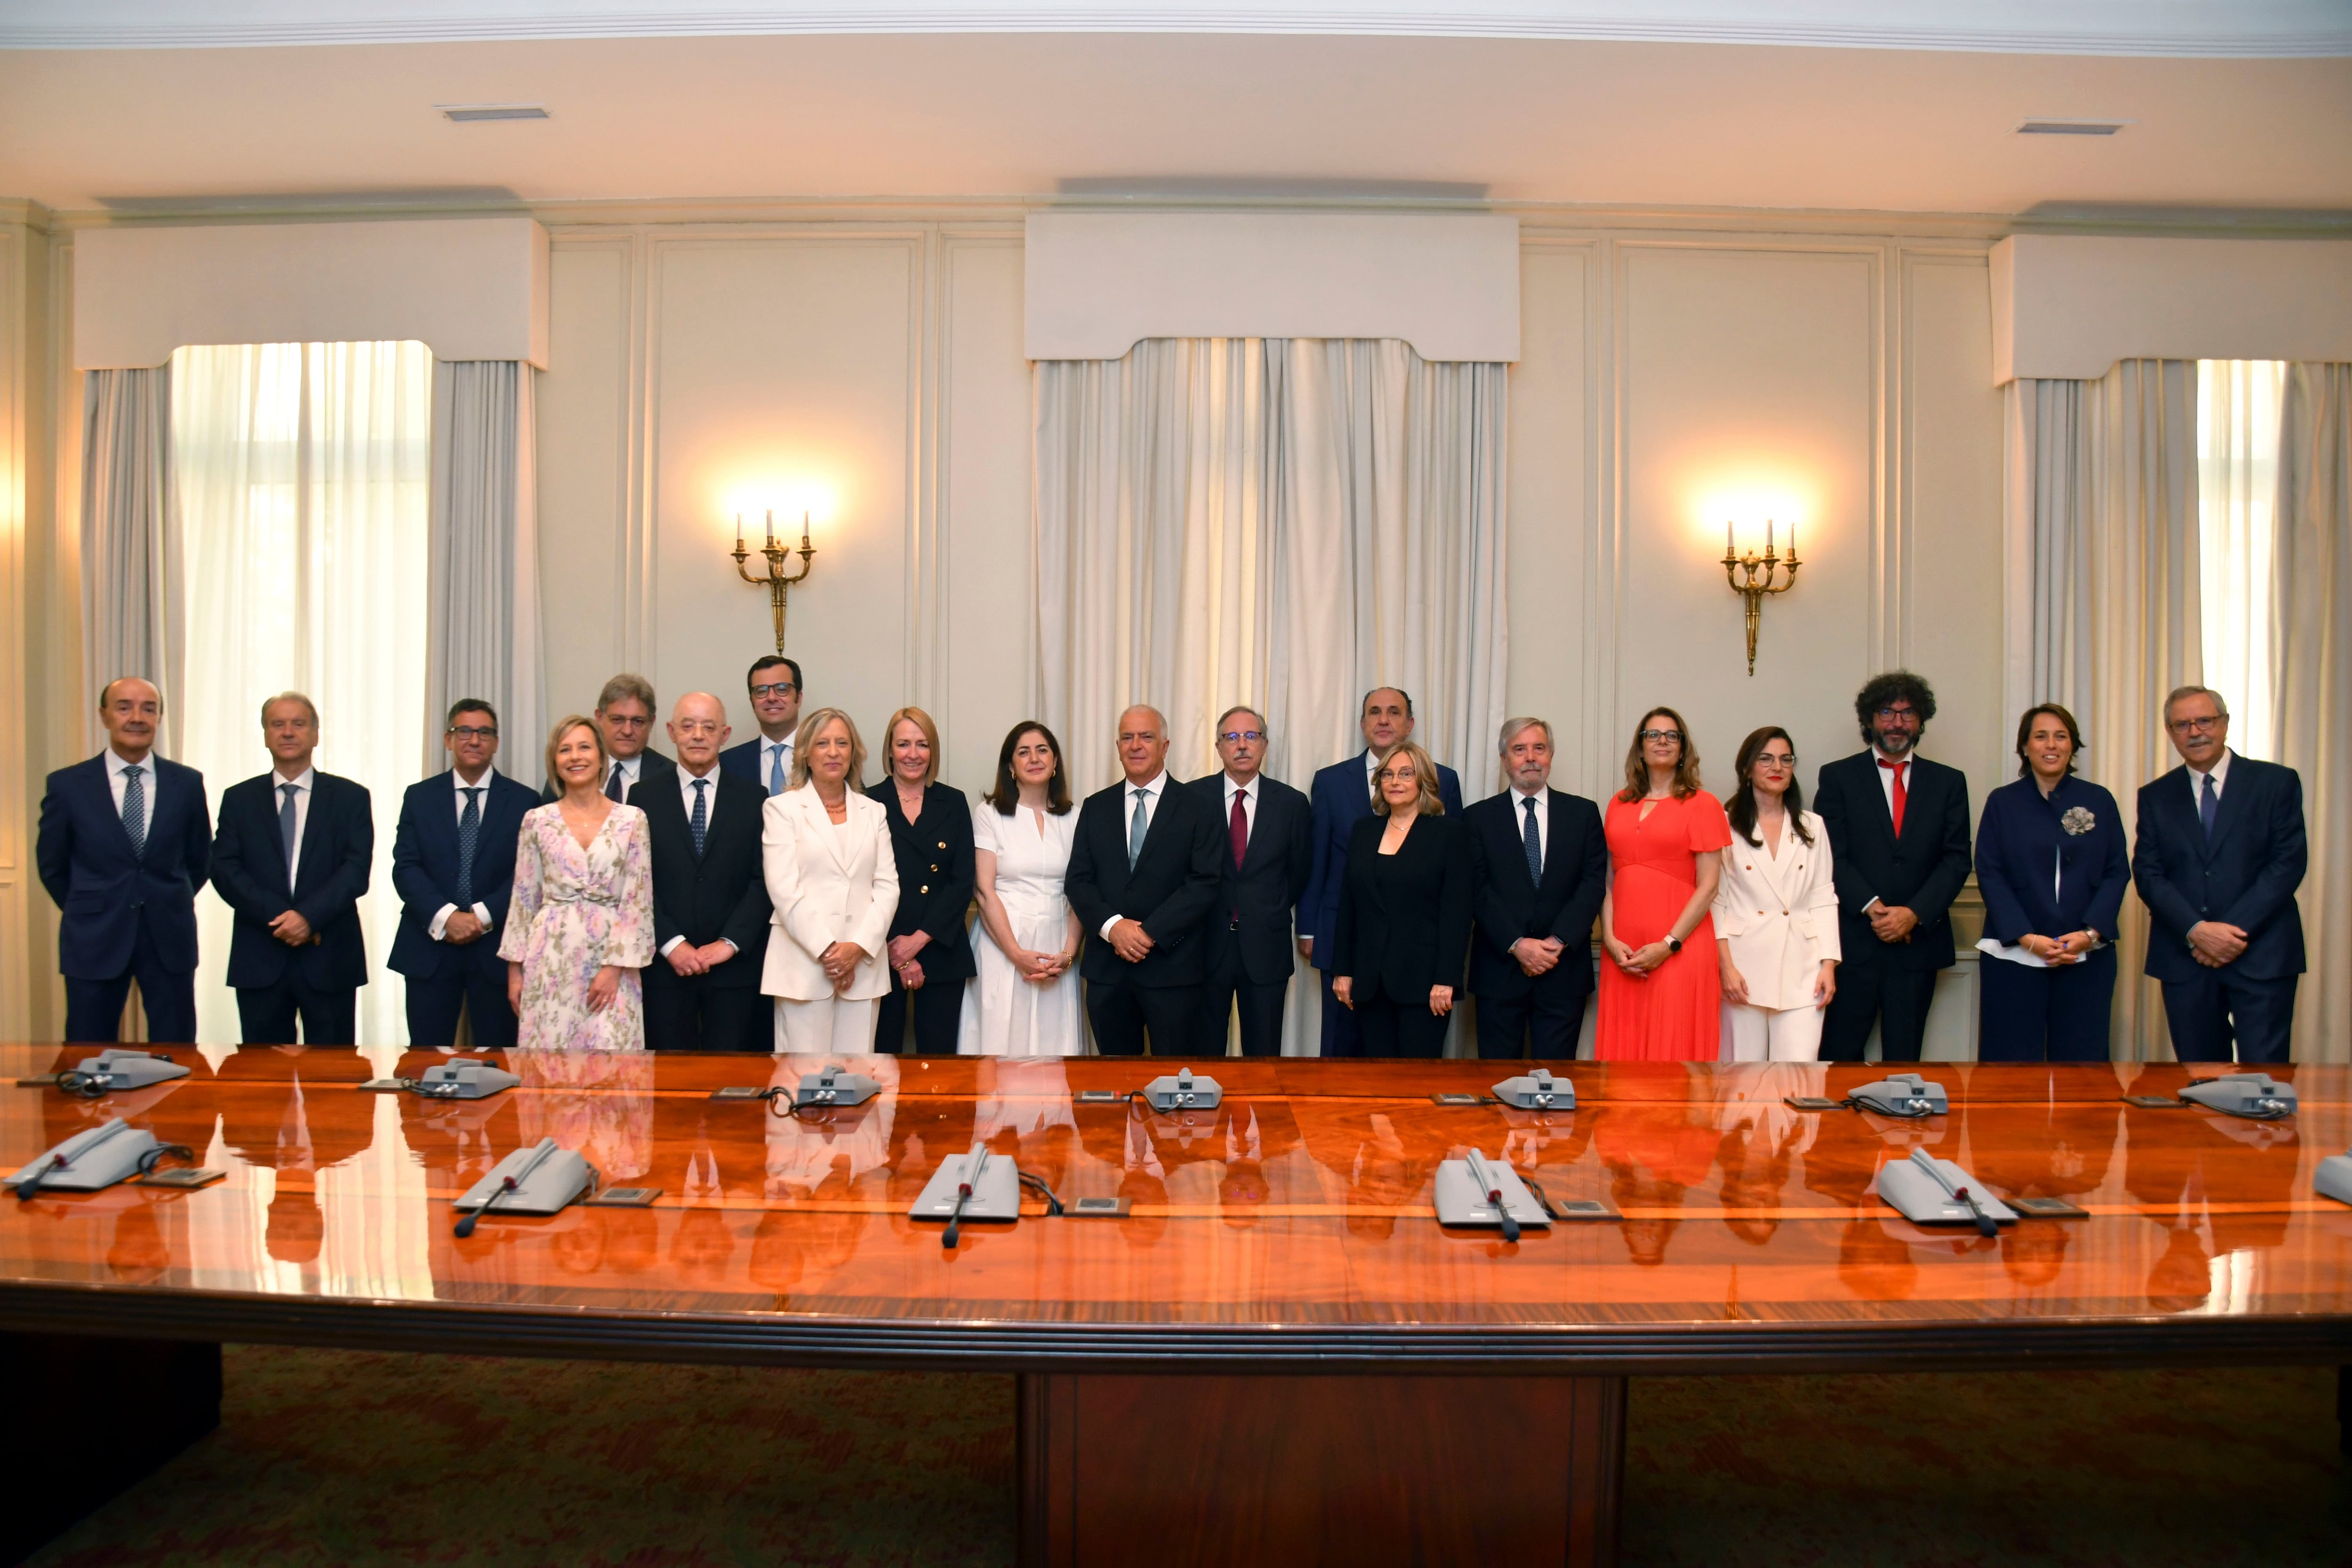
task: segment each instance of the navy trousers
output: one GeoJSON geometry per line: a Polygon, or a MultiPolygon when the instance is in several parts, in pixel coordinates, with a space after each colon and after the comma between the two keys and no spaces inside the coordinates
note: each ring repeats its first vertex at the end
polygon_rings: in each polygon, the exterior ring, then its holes
{"type": "Polygon", "coordinates": [[[2162,987],[2170,1036],[2179,1061],[2284,1065],[2290,1058],[2291,1030],[2299,975],[2262,981],[2245,978],[2227,967],[2202,971],[2191,981],[2165,983],[2162,987]]]}
{"type": "Polygon", "coordinates": [[[2078,964],[2039,969],[1987,956],[1979,964],[1979,1060],[1990,1062],[2105,1062],[2111,1058],[2109,1034],[2111,1005],[2118,969],[2113,946],[2092,952],[2078,964]]]}
{"type": "Polygon", "coordinates": [[[142,913],[137,925],[131,963],[121,973],[103,980],[65,977],[67,1043],[112,1044],[118,1041],[122,1012],[133,980],[139,983],[150,1043],[194,1044],[197,1026],[192,973],[173,973],[163,967],[152,941],[146,916],[142,913]]]}

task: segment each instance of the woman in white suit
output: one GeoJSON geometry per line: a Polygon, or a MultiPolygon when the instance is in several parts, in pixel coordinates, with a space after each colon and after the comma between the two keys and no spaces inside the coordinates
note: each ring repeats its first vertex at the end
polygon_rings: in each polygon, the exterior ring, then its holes
{"type": "Polygon", "coordinates": [[[1738,1061],[1809,1062],[1818,1059],[1823,1013],[1835,991],[1835,971],[1842,955],[1830,842],[1822,817],[1802,809],[1792,742],[1784,729],[1766,726],[1744,741],[1735,760],[1739,784],[1727,809],[1733,842],[1719,852],[1723,867],[1712,907],[1725,1000],[1724,1030],[1729,1058],[1738,1061]]]}
{"type": "Polygon", "coordinates": [[[862,792],[865,749],[848,715],[826,707],[807,714],[796,732],[788,790],[766,801],[763,822],[764,879],[774,909],[772,935],[764,960],[762,992],[775,998],[775,1050],[798,1054],[868,1054],[872,1047],[878,1000],[888,992],[887,935],[899,897],[897,871],[885,808],[862,792]]]}

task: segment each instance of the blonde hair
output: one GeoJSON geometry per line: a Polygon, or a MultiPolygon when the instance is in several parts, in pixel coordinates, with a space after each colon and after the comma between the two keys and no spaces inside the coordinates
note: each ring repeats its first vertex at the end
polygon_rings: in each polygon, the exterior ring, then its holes
{"type": "Polygon", "coordinates": [[[886,722],[884,732],[886,752],[884,760],[886,776],[895,782],[897,778],[894,757],[896,730],[902,721],[914,723],[929,745],[929,761],[921,783],[926,786],[937,781],[939,772],[940,745],[936,724],[928,713],[917,707],[908,706],[894,711],[886,722]]]}
{"type": "MultiPolygon", "coordinates": [[[[1421,816],[1442,816],[1444,811],[1436,765],[1427,752],[1415,743],[1406,740],[1394,747],[1375,771],[1375,784],[1379,782],[1378,775],[1402,755],[1412,763],[1417,792],[1417,811],[1421,816]]],[[[1391,815],[1384,789],[1376,789],[1372,808],[1377,816],[1391,815]]]]}
{"type": "Polygon", "coordinates": [[[566,790],[556,767],[558,748],[562,739],[574,728],[586,728],[593,737],[599,758],[598,774],[600,785],[610,771],[610,754],[601,729],[590,717],[575,713],[560,720],[550,731],[544,752],[545,775],[560,796],[566,790]]]}
{"type": "Polygon", "coordinates": [[[807,761],[813,742],[829,722],[838,721],[844,727],[851,745],[850,763],[845,782],[849,787],[863,790],[863,772],[867,754],[856,727],[847,711],[828,706],[813,710],[804,717],[796,731],[788,787],[797,788],[808,783],[810,775],[807,761]]]}

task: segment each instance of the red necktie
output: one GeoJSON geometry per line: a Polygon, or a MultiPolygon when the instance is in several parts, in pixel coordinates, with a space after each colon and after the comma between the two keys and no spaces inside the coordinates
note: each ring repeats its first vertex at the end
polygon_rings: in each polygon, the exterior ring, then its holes
{"type": "MultiPolygon", "coordinates": [[[[1248,822],[1245,810],[1246,790],[1235,790],[1229,823],[1229,837],[1234,864],[1237,873],[1241,868],[1245,856],[1248,838],[1248,822]]],[[[1229,910],[1229,922],[1237,927],[1239,911],[1236,907],[1229,910]]]]}
{"type": "Polygon", "coordinates": [[[1903,764],[1880,758],[1877,765],[1892,773],[1891,816],[1893,831],[1898,838],[1902,836],[1906,799],[1906,778],[1903,764]]]}

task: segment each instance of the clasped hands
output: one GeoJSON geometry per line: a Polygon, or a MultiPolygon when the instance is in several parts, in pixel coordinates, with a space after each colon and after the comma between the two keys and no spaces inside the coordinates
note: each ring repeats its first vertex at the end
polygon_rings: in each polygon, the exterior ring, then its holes
{"type": "Polygon", "coordinates": [[[2053,967],[2079,963],[2096,944],[2095,933],[2079,930],[2056,939],[2030,932],[2020,938],[2017,945],[2053,967]]]}
{"type": "Polygon", "coordinates": [[[1916,914],[1906,907],[1887,905],[1882,902],[1870,907],[1865,913],[1878,940],[1890,944],[1908,942],[1919,922],[1916,914]]]}
{"type": "Polygon", "coordinates": [[[1540,977],[1557,966],[1565,950],[1566,943],[1557,937],[1536,938],[1524,937],[1513,942],[1509,951],[1526,974],[1530,977],[1540,977]]]}
{"type": "Polygon", "coordinates": [[[836,992],[847,984],[856,969],[869,955],[857,944],[846,942],[835,942],[818,956],[821,967],[836,992]]]}
{"type": "Polygon", "coordinates": [[[737,951],[733,943],[723,938],[699,946],[682,942],[666,955],[670,966],[679,976],[691,977],[706,973],[715,967],[730,960],[737,951]]]}
{"type": "Polygon", "coordinates": [[[2193,957],[2202,965],[2211,968],[2223,968],[2242,955],[2248,946],[2249,935],[2243,929],[2227,922],[2206,921],[2192,925],[2187,933],[2193,957]]]}
{"type": "Polygon", "coordinates": [[[1157,944],[1139,921],[1121,917],[1111,926],[1108,939],[1113,949],[1120,958],[1129,963],[1139,963],[1154,950],[1157,944]]]}
{"type": "Polygon", "coordinates": [[[479,918],[467,910],[457,910],[448,916],[443,926],[443,937],[446,942],[457,945],[464,945],[478,940],[485,934],[488,928],[479,918]]]}
{"type": "Polygon", "coordinates": [[[1611,959],[1629,976],[1636,979],[1644,978],[1673,955],[1673,951],[1664,941],[1653,942],[1633,949],[1607,932],[1603,938],[1604,948],[1611,959]]]}
{"type": "Polygon", "coordinates": [[[309,943],[313,938],[313,931],[305,918],[295,910],[289,909],[269,921],[269,931],[279,941],[291,947],[298,947],[309,943]]]}
{"type": "Polygon", "coordinates": [[[888,961],[904,988],[910,991],[921,988],[925,979],[923,970],[916,956],[929,941],[929,933],[919,931],[888,940],[887,950],[888,961]]]}

